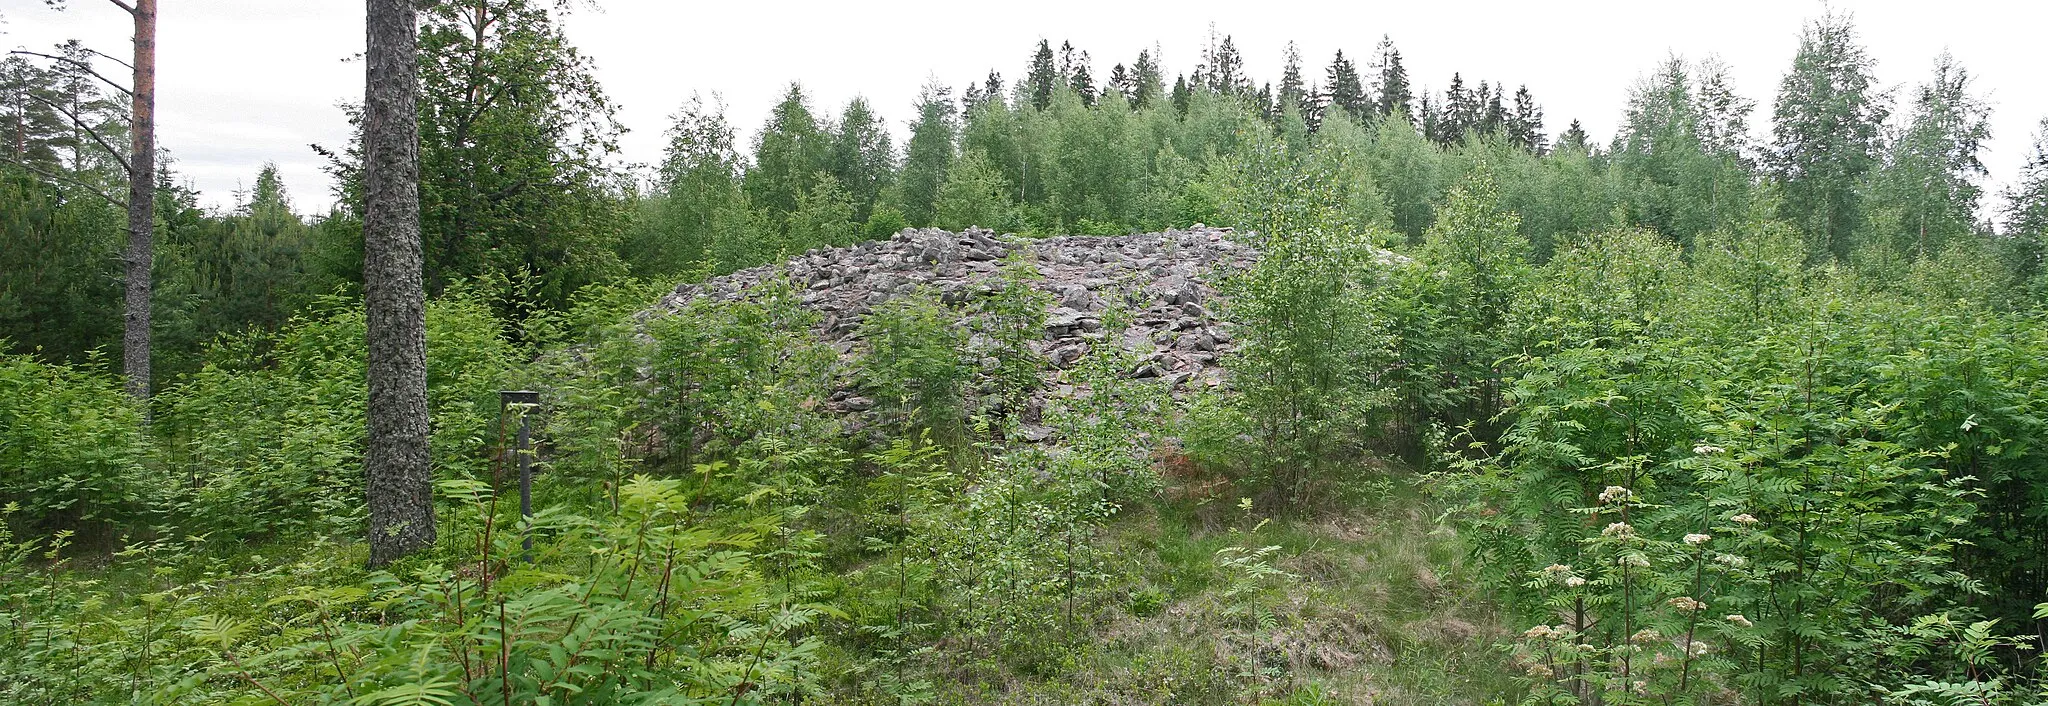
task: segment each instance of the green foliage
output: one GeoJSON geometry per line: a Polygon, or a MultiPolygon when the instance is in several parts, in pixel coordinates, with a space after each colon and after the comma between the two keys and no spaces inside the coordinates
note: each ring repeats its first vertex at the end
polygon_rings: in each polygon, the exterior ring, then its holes
{"type": "MultiPolygon", "coordinates": [[[[620,244],[620,254],[638,277],[674,276],[713,258],[713,253],[729,241],[754,239],[739,182],[744,162],[735,145],[735,130],[725,118],[723,104],[706,105],[701,96],[694,95],[677,112],[667,133],[669,142],[655,195],[642,201],[639,216],[620,244]]],[[[754,263],[744,261],[727,269],[734,269],[754,263]]]]}
{"type": "MultiPolygon", "coordinates": [[[[363,313],[357,303],[328,299],[317,312],[296,320],[273,338],[227,340],[210,352],[214,361],[161,395],[164,411],[159,425],[169,438],[166,452],[182,471],[174,477],[182,488],[173,520],[177,526],[241,537],[302,531],[349,535],[362,519],[358,486],[364,430],[363,313]]],[[[471,298],[437,300],[427,308],[429,406],[433,422],[431,449],[442,477],[471,478],[486,474],[481,456],[497,414],[496,390],[504,387],[517,354],[488,308],[471,298]]]]}
{"type": "MultiPolygon", "coordinates": [[[[719,459],[730,460],[751,441],[763,436],[804,436],[806,412],[823,400],[832,351],[809,337],[815,314],[798,306],[797,291],[784,280],[751,293],[749,298],[732,302],[692,301],[681,312],[648,322],[652,346],[642,349],[625,336],[611,345],[631,348],[600,351],[594,377],[578,384],[595,386],[595,394],[613,395],[605,386],[638,387],[637,379],[648,371],[652,390],[640,394],[639,419],[660,430],[664,444],[658,459],[674,462],[673,469],[687,472],[719,459]]],[[[626,429],[616,429],[598,443],[616,443],[626,429]]]]}
{"type": "Polygon", "coordinates": [[[1253,476],[1241,479],[1249,492],[1263,492],[1274,506],[1312,505],[1331,485],[1332,461],[1355,448],[1372,427],[1371,414],[1387,400],[1375,377],[1390,361],[1382,323],[1376,318],[1374,268],[1380,252],[1371,245],[1375,235],[1352,222],[1353,195],[1340,190],[1338,176],[1345,167],[1341,155],[1295,160],[1277,145],[1249,150],[1232,166],[1223,207],[1241,227],[1253,231],[1262,256],[1252,269],[1226,282],[1227,313],[1238,347],[1231,361],[1234,412],[1248,427],[1225,434],[1250,433],[1256,442],[1237,463],[1253,476]]]}
{"type": "Polygon", "coordinates": [[[853,245],[859,238],[860,224],[855,221],[856,205],[837,179],[829,174],[821,174],[811,188],[799,196],[796,210],[790,213],[786,225],[786,242],[780,255],[786,255],[809,250],[818,247],[841,247],[853,245]]]}
{"type": "Polygon", "coordinates": [[[1986,174],[1977,154],[1989,136],[1987,104],[1970,93],[1972,76],[1946,53],[1937,57],[1932,78],[1913,93],[1908,124],[1892,141],[1884,163],[1865,188],[1871,208],[1868,234],[1860,240],[1926,259],[1938,255],[1954,240],[1974,235],[1980,189],[1975,182],[1986,174]]]}
{"type": "Polygon", "coordinates": [[[150,518],[171,488],[162,476],[149,471],[156,447],[142,429],[142,410],[123,394],[117,380],[67,365],[43,363],[28,355],[0,355],[0,505],[9,508],[8,523],[16,523],[16,529],[37,534],[61,530],[83,530],[96,539],[124,523],[150,518]]]}
{"type": "Polygon", "coordinates": [[[860,322],[860,337],[868,347],[859,362],[862,384],[878,402],[886,406],[910,437],[922,431],[948,443],[959,440],[966,431],[968,381],[975,368],[962,353],[968,340],[965,330],[956,325],[957,315],[946,307],[934,292],[922,290],[906,296],[898,296],[875,307],[860,322]]]}
{"type": "Polygon", "coordinates": [[[1,296],[0,431],[0,701],[27,703],[1414,703],[1469,702],[2021,704],[2038,701],[2046,516],[2041,301],[2042,156],[2021,173],[1997,237],[1975,222],[1984,113],[1961,68],[1944,59],[1893,126],[1846,17],[1812,24],[1780,92],[1762,169],[1726,66],[1672,58],[1635,88],[1615,141],[1596,148],[1577,122],[1547,151],[1534,99],[1484,80],[1417,97],[1389,41],[1367,68],[1336,61],[1323,105],[1291,59],[1275,105],[1225,36],[1169,92],[1155,52],[1097,82],[1086,51],[1043,43],[1012,95],[994,74],[956,102],[936,83],[919,96],[900,166],[879,112],[859,98],[828,119],[793,85],[744,155],[721,106],[692,100],[676,114],[665,161],[647,184],[611,160],[618,131],[588,59],[566,43],[561,2],[462,0],[422,5],[422,134],[431,395],[443,546],[387,574],[361,572],[361,535],[362,318],[347,289],[361,269],[353,160],[335,159],[344,206],[318,220],[295,216],[273,169],[217,214],[168,176],[159,190],[159,390],[152,424],[102,369],[118,318],[119,169],[51,107],[118,139],[121,107],[73,63],[0,62],[0,115],[15,146],[0,173],[0,238],[1,296]],[[1118,343],[1131,314],[1112,296],[1080,359],[1050,371],[1041,352],[1050,299],[1025,256],[982,289],[920,292],[820,323],[787,281],[640,315],[673,285],[932,224],[1046,235],[1123,233],[1223,223],[1264,256],[1245,273],[1217,273],[1228,376],[1134,380],[1143,353],[1118,343]],[[535,425],[538,515],[520,520],[501,495],[507,461],[495,390],[540,389],[542,405],[504,410],[535,425]],[[1436,462],[1434,502],[1401,496],[1377,450],[1436,462]],[[812,336],[821,323],[836,334],[858,324],[866,347],[840,351],[812,336]]]}
{"type": "Polygon", "coordinates": [[[92,351],[118,343],[120,326],[120,261],[122,212],[78,189],[49,184],[18,168],[0,166],[0,236],[9,246],[0,249],[0,334],[16,352],[34,353],[58,363],[85,363],[92,351]]]}
{"type": "Polygon", "coordinates": [[[1002,232],[1016,230],[1020,219],[1010,194],[1014,191],[984,155],[978,151],[968,151],[955,161],[947,173],[936,198],[934,225],[953,230],[979,226],[1002,232]]]}
{"type": "Polygon", "coordinates": [[[1765,222],[1712,241],[1697,267],[1687,267],[1652,235],[1622,232],[1596,237],[1563,252],[1538,273],[1543,294],[1522,305],[1557,335],[1516,360],[1496,452],[1450,447],[1456,472],[1441,475],[1443,494],[1461,505],[1449,517],[1471,542],[1487,581],[1531,628],[1510,648],[1530,679],[1533,702],[1634,703],[1668,697],[1703,702],[1734,694],[1758,703],[1942,703],[1940,694],[1982,693],[1992,700],[2014,696],[2005,670],[2027,661],[1985,622],[1955,627],[1950,615],[2020,615],[2041,587],[2008,571],[2034,562],[1992,528],[2040,525],[2017,515],[2025,472],[2000,463],[2032,451],[2002,440],[2031,417],[2020,400],[2035,375],[2002,367],[2020,363],[1998,351],[2036,338],[1995,332],[2023,318],[1967,325],[1891,295],[1808,286],[1799,241],[1782,226],[1765,222]],[[2008,651],[1995,667],[1986,650],[2008,651]]]}
{"type": "Polygon", "coordinates": [[[1744,124],[1748,104],[1713,101],[1722,69],[1715,64],[1692,64],[1673,57],[1632,91],[1626,122],[1610,156],[1624,216],[1630,223],[1654,229],[1681,243],[1691,244],[1698,235],[1725,227],[1743,214],[1750,182],[1737,145],[1718,145],[1717,126],[1744,124]]]}
{"type": "Polygon", "coordinates": [[[1873,60],[1858,42],[1851,16],[1831,12],[1805,26],[1793,66],[1782,81],[1773,112],[1773,143],[1769,152],[1771,172],[1784,184],[1783,217],[1805,233],[1810,258],[1845,258],[1854,247],[1853,235],[1864,219],[1864,207],[1858,189],[1859,182],[1878,166],[1881,127],[1889,112],[1872,75],[1873,60]]]}
{"type": "Polygon", "coordinates": [[[1488,166],[1483,164],[1453,191],[1425,238],[1422,253],[1426,268],[1434,268],[1439,284],[1425,299],[1431,302],[1428,317],[1435,331],[1424,335],[1441,351],[1436,356],[1442,391],[1436,412],[1455,425],[1487,423],[1501,406],[1502,381],[1498,362],[1515,353],[1515,339],[1500,334],[1514,330],[1513,305],[1529,286],[1528,241],[1519,234],[1519,216],[1502,208],[1498,187],[1488,166]]]}
{"type": "Polygon", "coordinates": [[[928,83],[920,94],[917,105],[918,118],[912,126],[911,136],[906,144],[906,155],[899,181],[900,187],[900,201],[904,217],[913,227],[932,223],[940,190],[946,182],[946,175],[955,155],[956,112],[947,88],[936,83],[928,83]]]}

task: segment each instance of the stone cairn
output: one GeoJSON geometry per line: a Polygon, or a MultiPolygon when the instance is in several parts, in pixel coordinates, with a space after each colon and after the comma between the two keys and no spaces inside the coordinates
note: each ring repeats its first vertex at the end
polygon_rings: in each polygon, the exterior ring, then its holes
{"type": "MultiPolygon", "coordinates": [[[[1124,236],[1070,236],[1034,240],[973,228],[957,233],[934,229],[906,229],[889,239],[840,248],[813,249],[789,261],[739,271],[701,283],[685,284],[663,297],[655,314],[677,311],[694,298],[734,301],[764,282],[786,277],[801,293],[801,303],[821,314],[816,333],[849,362],[858,350],[859,322],[870,309],[890,299],[925,287],[953,306],[999,290],[1003,261],[1023,249],[1042,275],[1030,285],[1052,296],[1043,338],[1033,346],[1054,369],[1067,369],[1098,345],[1121,345],[1135,353],[1138,363],[1124,373],[1131,378],[1163,378],[1175,393],[1223,384],[1219,358],[1232,349],[1233,336],[1216,315],[1215,279],[1251,266],[1257,251],[1232,239],[1232,229],[1196,225],[1190,229],[1124,236]],[[1128,313],[1129,325],[1113,339],[1102,323],[1103,312],[1120,302],[1128,313]]],[[[849,414],[867,411],[874,402],[858,395],[850,379],[843,376],[830,405],[849,414]]],[[[1044,391],[1025,411],[1026,439],[1043,440],[1050,432],[1035,425],[1044,391]]],[[[1055,383],[1043,386],[1053,394],[1073,394],[1072,389],[1055,383]]],[[[976,337],[967,353],[987,343],[976,337]]]]}

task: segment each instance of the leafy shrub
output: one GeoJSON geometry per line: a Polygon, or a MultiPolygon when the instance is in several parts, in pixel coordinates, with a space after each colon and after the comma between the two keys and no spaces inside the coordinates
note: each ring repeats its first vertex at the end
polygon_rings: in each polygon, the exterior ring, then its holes
{"type": "Polygon", "coordinates": [[[863,385],[897,417],[913,438],[918,430],[926,430],[942,442],[954,442],[965,436],[967,386],[975,369],[962,353],[968,339],[964,329],[956,324],[957,316],[926,289],[878,304],[860,323],[860,333],[868,348],[859,363],[863,385]]]}
{"type": "Polygon", "coordinates": [[[169,487],[161,475],[149,471],[154,446],[146,433],[141,407],[124,394],[117,378],[70,366],[39,362],[31,356],[0,354],[0,505],[19,508],[11,520],[27,531],[82,530],[98,535],[122,523],[142,519],[155,508],[169,487]]]}
{"type": "Polygon", "coordinates": [[[764,438],[801,438],[820,433],[812,410],[823,401],[833,356],[831,349],[817,342],[810,329],[817,314],[800,306],[796,288],[780,279],[735,302],[696,299],[679,312],[647,322],[653,344],[650,350],[623,353],[603,367],[617,385],[650,370],[653,389],[648,393],[646,414],[658,423],[665,441],[662,458],[684,472],[694,472],[699,464],[736,459],[749,443],[764,438]],[[625,361],[634,361],[630,370],[617,367],[625,361]]]}
{"type": "Polygon", "coordinates": [[[1473,456],[1451,448],[1459,473],[1439,475],[1442,491],[1461,506],[1449,516],[1477,553],[1488,581],[1530,627],[1514,647],[1539,702],[1632,703],[1664,698],[1765,703],[1936,703],[1966,692],[2005,699],[2034,659],[1973,615],[1983,609],[2022,619],[2041,588],[2023,573],[2038,560],[2012,543],[2041,524],[2019,507],[2034,500],[2031,445],[2036,357],[2013,353],[2040,344],[2030,324],[1976,314],[1944,316],[1898,298],[1802,274],[1768,278],[1771,287],[1804,280],[1813,286],[1745,321],[1726,312],[1758,310],[1742,298],[1713,302],[1696,290],[1726,291],[1728,274],[1759,269],[1717,260],[1691,271],[1634,236],[1620,234],[1570,246],[1539,276],[1548,281],[1598,265],[1609,273],[1606,283],[1548,287],[1525,311],[1551,310],[1561,332],[1535,355],[1514,358],[1497,454],[1473,456]],[[1677,307],[1706,307],[1695,328],[1679,329],[1658,315],[1677,307]],[[1615,299],[1640,303],[1636,313],[1608,308],[1615,299]]]}
{"type": "Polygon", "coordinates": [[[1241,457],[1227,461],[1249,475],[1240,483],[1276,507],[1312,504],[1338,466],[1330,462],[1358,448],[1371,427],[1369,415],[1388,401],[1377,377],[1390,361],[1385,332],[1374,302],[1374,234],[1352,229],[1346,210],[1350,196],[1334,177],[1341,164],[1329,159],[1297,160],[1274,145],[1248,150],[1234,162],[1224,204],[1240,226],[1255,231],[1261,259],[1248,271],[1225,280],[1225,318],[1234,322],[1238,347],[1227,363],[1232,372],[1232,416],[1253,441],[1241,457]]]}
{"type": "MultiPolygon", "coordinates": [[[[179,505],[178,522],[194,529],[221,530],[240,536],[290,530],[348,533],[360,520],[359,482],[364,431],[364,320],[360,305],[331,299],[320,312],[300,317],[272,339],[228,341],[215,347],[206,366],[160,396],[166,410],[161,425],[172,437],[170,449],[186,488],[179,505]]],[[[488,468],[484,449],[497,414],[496,390],[502,387],[518,355],[486,307],[466,297],[430,302],[427,312],[429,406],[432,417],[431,450],[441,477],[478,477],[488,468]]]]}

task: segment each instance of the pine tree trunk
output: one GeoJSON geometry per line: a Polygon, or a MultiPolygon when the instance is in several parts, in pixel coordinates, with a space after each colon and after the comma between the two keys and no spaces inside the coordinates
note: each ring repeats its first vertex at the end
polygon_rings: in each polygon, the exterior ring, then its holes
{"type": "Polygon", "coordinates": [[[367,68],[364,113],[364,290],[367,315],[368,432],[365,465],[369,519],[370,565],[374,568],[433,544],[436,536],[431,490],[419,209],[416,26],[414,0],[367,0],[367,68]]]}
{"type": "Polygon", "coordinates": [[[154,104],[156,0],[137,0],[130,10],[134,24],[134,37],[131,144],[127,217],[128,241],[125,258],[125,280],[123,350],[123,370],[127,392],[136,399],[148,401],[151,389],[153,237],[155,165],[154,104]]]}

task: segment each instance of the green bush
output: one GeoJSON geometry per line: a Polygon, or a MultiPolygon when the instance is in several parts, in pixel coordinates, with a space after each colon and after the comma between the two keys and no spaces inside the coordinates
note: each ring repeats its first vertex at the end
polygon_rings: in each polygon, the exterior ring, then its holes
{"type": "MultiPolygon", "coordinates": [[[[212,349],[209,364],[159,396],[165,411],[160,426],[170,439],[169,449],[183,490],[174,520],[194,530],[221,530],[241,537],[296,529],[351,535],[362,519],[359,485],[365,424],[364,319],[359,304],[330,299],[320,310],[300,317],[273,338],[230,340],[212,349]]],[[[487,445],[495,442],[496,390],[505,385],[518,351],[502,338],[500,324],[483,305],[466,297],[431,301],[427,313],[429,407],[432,418],[431,449],[440,478],[475,478],[488,472],[487,445]]]]}
{"type": "Polygon", "coordinates": [[[967,416],[966,397],[974,368],[962,353],[968,340],[965,329],[956,324],[959,315],[947,308],[930,290],[920,290],[912,294],[896,297],[875,307],[860,323],[860,333],[868,348],[859,361],[863,387],[891,412],[911,437],[923,429],[942,442],[955,442],[964,438],[967,416]]]}
{"type": "Polygon", "coordinates": [[[16,515],[7,519],[32,532],[75,530],[97,537],[124,523],[147,518],[169,489],[165,477],[150,470],[154,448],[145,430],[142,408],[124,393],[117,378],[80,368],[40,362],[29,355],[0,355],[0,506],[18,507],[16,515]]]}

